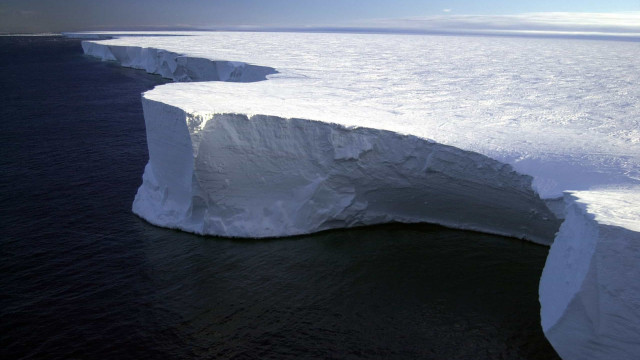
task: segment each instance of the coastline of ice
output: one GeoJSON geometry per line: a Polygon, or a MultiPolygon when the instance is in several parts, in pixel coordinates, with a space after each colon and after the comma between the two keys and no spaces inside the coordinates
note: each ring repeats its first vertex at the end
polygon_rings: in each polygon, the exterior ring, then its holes
{"type": "MultiPolygon", "coordinates": [[[[214,63],[269,65],[279,73],[264,74],[268,81],[245,83],[208,82],[166,84],[142,95],[151,156],[133,210],[153,223],[198,232],[236,236],[291,235],[302,231],[389,221],[431,221],[449,226],[505,234],[548,244],[554,221],[522,176],[494,164],[507,163],[518,172],[533,177],[533,187],[542,198],[552,199],[569,190],[581,190],[565,196],[566,218],[552,246],[540,287],[543,331],[564,359],[638,357],[639,349],[625,340],[624,330],[637,337],[640,293],[629,283],[639,275],[637,245],[640,202],[621,201],[638,196],[640,179],[639,80],[640,44],[592,41],[492,39],[488,41],[458,37],[322,34],[215,33],[190,35],[187,39],[133,37],[86,43],[99,58],[110,59],[105,48],[130,48],[118,62],[152,71],[161,55],[140,49],[155,48],[185,58],[209,59],[214,63]],[[405,206],[373,206],[371,194],[383,189],[385,199],[397,197],[405,206]],[[631,264],[622,269],[614,265],[605,280],[593,275],[612,264],[631,264]],[[447,185],[431,191],[419,187],[424,181],[447,185]],[[490,215],[484,209],[497,210],[501,202],[511,207],[490,215]],[[456,193],[461,196],[454,201],[443,194],[456,193]],[[182,169],[166,168],[166,164],[182,164],[182,169]],[[371,182],[377,170],[385,175],[371,182]],[[180,151],[165,151],[168,143],[180,151]],[[569,255],[579,260],[563,263],[569,255]],[[469,217],[455,219],[457,212],[469,217]],[[511,221],[498,221],[507,215],[511,221]]],[[[180,77],[186,70],[171,71],[165,74],[180,77]]]]}

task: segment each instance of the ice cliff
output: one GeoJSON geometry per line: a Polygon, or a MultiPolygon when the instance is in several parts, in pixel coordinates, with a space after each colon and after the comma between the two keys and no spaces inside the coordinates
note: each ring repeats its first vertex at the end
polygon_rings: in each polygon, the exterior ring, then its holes
{"type": "Polygon", "coordinates": [[[622,188],[569,193],[565,195],[566,217],[552,246],[541,278],[540,289],[541,314],[543,331],[560,356],[566,359],[613,359],[628,360],[637,359],[640,354],[640,247],[640,212],[636,211],[640,200],[640,188],[622,188]]]}
{"type": "Polygon", "coordinates": [[[531,178],[517,173],[509,166],[481,155],[407,135],[369,128],[347,128],[340,125],[300,119],[286,119],[274,116],[235,114],[194,115],[172,106],[151,99],[146,94],[143,100],[150,160],[133,206],[134,212],[153,223],[202,234],[245,237],[265,237],[295,235],[329,229],[390,222],[427,222],[527,239],[548,245],[557,228],[557,221],[530,186],[531,178]]]}

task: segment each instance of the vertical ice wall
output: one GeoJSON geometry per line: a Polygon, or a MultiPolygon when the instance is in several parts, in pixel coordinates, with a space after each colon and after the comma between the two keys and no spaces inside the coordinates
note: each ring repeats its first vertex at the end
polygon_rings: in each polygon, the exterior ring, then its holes
{"type": "Polygon", "coordinates": [[[636,206],[640,203],[640,189],[613,189],[596,191],[574,192],[565,196],[566,218],[550,250],[540,283],[540,295],[542,326],[546,336],[563,359],[614,359],[627,360],[638,359],[640,355],[640,260],[640,224],[637,220],[640,216],[636,206]]]}
{"type": "Polygon", "coordinates": [[[376,129],[346,127],[339,125],[302,119],[286,119],[273,116],[233,114],[212,114],[207,117],[196,116],[176,107],[150,99],[148,92],[143,99],[150,159],[145,171],[144,180],[134,202],[133,211],[152,223],[202,234],[245,237],[287,236],[329,229],[390,222],[428,222],[526,239],[549,245],[559,222],[531,188],[531,178],[517,173],[509,166],[482,155],[414,137],[376,129]]]}

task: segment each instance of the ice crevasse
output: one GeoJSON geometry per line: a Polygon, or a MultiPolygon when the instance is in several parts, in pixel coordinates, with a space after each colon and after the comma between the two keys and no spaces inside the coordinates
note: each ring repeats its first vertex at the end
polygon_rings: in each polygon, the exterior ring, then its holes
{"type": "MultiPolygon", "coordinates": [[[[539,159],[512,156],[510,152],[472,151],[454,141],[429,140],[421,133],[405,132],[373,120],[394,117],[393,109],[350,103],[346,90],[316,85],[304,75],[251,63],[183,56],[178,52],[145,47],[132,40],[131,44],[83,41],[85,53],[174,79],[178,82],[160,86],[142,95],[150,157],[132,211],[153,224],[201,234],[243,237],[266,237],[296,235],[329,229],[390,222],[427,222],[525,239],[547,245],[554,241],[541,281],[540,294],[542,324],[546,337],[564,359],[604,358],[633,359],[640,357],[640,290],[635,279],[640,278],[640,210],[640,187],[619,174],[633,173],[640,154],[633,148],[623,170],[603,176],[606,170],[595,168],[591,173],[602,190],[588,190],[564,194],[563,225],[532,187],[532,180],[554,184],[553,172],[536,165],[539,159]],[[602,179],[614,179],[612,184],[602,184],[602,179]],[[183,81],[216,81],[192,83],[183,81]]],[[[558,179],[556,188],[574,180],[558,179]]],[[[565,168],[572,169],[576,162],[568,161],[565,168]]],[[[560,174],[563,166],[554,165],[560,174]]]]}

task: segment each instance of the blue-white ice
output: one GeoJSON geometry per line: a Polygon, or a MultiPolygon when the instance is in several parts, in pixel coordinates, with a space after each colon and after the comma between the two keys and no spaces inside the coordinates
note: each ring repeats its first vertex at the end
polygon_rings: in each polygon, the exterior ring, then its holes
{"type": "Polygon", "coordinates": [[[235,236],[281,236],[333,228],[391,221],[430,221],[454,227],[492,232],[549,243],[559,224],[538,198],[564,197],[566,220],[553,244],[541,284],[542,324],[548,338],[564,359],[601,358],[639,358],[639,349],[628,339],[639,338],[640,295],[632,280],[639,278],[640,168],[640,42],[488,37],[282,33],[198,33],[181,36],[128,37],[83,43],[86,53],[183,81],[157,87],[143,95],[150,159],[133,211],[155,224],[201,233],[235,236]]]}

